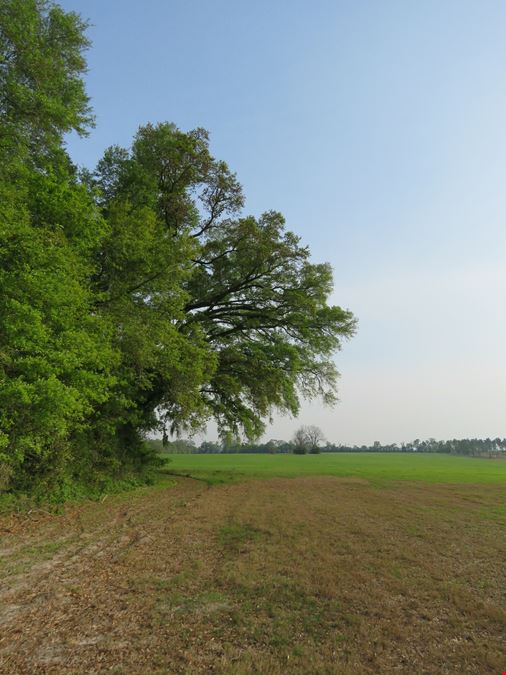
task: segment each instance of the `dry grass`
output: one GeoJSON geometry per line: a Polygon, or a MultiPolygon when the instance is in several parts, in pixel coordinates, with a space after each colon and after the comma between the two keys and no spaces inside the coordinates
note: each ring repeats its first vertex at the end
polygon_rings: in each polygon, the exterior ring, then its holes
{"type": "Polygon", "coordinates": [[[63,516],[41,515],[41,522],[0,522],[5,531],[0,549],[0,673],[8,673],[420,673],[501,673],[506,667],[505,489],[500,486],[445,486],[401,483],[382,490],[361,479],[310,478],[264,480],[212,487],[187,479],[179,479],[174,487],[67,509],[63,516]]]}

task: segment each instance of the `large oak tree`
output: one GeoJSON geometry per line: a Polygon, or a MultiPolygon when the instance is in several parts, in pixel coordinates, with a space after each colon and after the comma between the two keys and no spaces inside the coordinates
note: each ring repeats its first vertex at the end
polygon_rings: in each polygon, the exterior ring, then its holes
{"type": "MultiPolygon", "coordinates": [[[[207,132],[199,129],[185,134],[170,123],[141,127],[130,151],[112,146],[97,167],[95,178],[105,219],[114,221],[109,244],[110,251],[97,282],[103,296],[103,311],[120,301],[127,307],[139,306],[159,317],[164,315],[163,303],[175,298],[175,291],[166,289],[167,280],[174,280],[175,259],[179,261],[180,278],[177,288],[183,300],[178,312],[169,314],[174,330],[204,350],[207,369],[186,409],[174,395],[173,382],[158,370],[151,368],[146,391],[140,382],[137,398],[146,402],[146,414],[156,412],[174,430],[201,423],[208,416],[215,417],[222,432],[244,432],[250,439],[260,434],[273,409],[297,414],[300,396],[321,396],[326,403],[334,402],[337,377],[333,356],[344,338],[352,336],[356,324],[351,312],[327,303],[333,285],[330,265],[311,263],[309,252],[294,233],[286,230],[282,214],[269,211],[257,218],[242,214],[243,198],[241,187],[224,162],[214,159],[209,152],[207,132]],[[140,231],[151,218],[156,224],[158,239],[151,255],[134,250],[118,266],[127,277],[118,290],[111,266],[123,235],[134,219],[140,231]],[[142,258],[145,268],[139,269],[137,259],[142,258]]],[[[143,237],[139,237],[135,246],[142,246],[143,237]]]]}
{"type": "Polygon", "coordinates": [[[139,466],[144,458],[143,437],[157,428],[168,432],[195,429],[214,417],[223,435],[257,437],[274,409],[297,414],[300,396],[320,396],[329,403],[335,400],[337,373],[332,356],[356,325],[350,312],[327,304],[333,286],[330,266],[311,262],[308,249],[287,229],[281,214],[269,211],[258,217],[243,214],[243,192],[234,174],[210,153],[208,133],[200,128],[186,133],[171,124],[146,125],[139,130],[129,150],[113,146],[106,151],[95,172],[78,171],[66,152],[64,140],[68,131],[84,134],[93,122],[83,80],[85,69],[86,25],[79,16],[45,0],[4,0],[0,4],[0,488],[29,488],[36,482],[67,494],[73,483],[139,466]]]}

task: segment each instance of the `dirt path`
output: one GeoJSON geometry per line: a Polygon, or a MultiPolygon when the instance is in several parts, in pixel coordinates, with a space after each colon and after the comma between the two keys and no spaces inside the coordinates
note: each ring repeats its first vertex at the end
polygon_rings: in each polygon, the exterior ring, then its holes
{"type": "Polygon", "coordinates": [[[0,520],[0,673],[7,673],[383,673],[498,673],[506,669],[506,539],[505,488],[496,487],[456,487],[399,485],[389,489],[376,489],[364,481],[329,478],[308,478],[289,480],[276,479],[213,487],[188,479],[175,479],[172,485],[68,509],[62,517],[36,513],[37,520],[0,520]]]}

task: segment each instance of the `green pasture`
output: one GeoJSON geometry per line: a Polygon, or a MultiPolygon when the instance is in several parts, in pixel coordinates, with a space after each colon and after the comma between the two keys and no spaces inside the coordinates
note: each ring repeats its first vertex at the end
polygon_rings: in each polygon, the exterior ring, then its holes
{"type": "Polygon", "coordinates": [[[506,483],[506,460],[464,457],[441,454],[327,453],[318,455],[264,454],[233,454],[215,455],[179,454],[163,455],[167,460],[167,469],[172,472],[206,480],[212,483],[233,482],[252,478],[315,476],[328,475],[344,477],[359,477],[375,482],[406,480],[445,484],[474,483],[479,484],[506,483]]]}

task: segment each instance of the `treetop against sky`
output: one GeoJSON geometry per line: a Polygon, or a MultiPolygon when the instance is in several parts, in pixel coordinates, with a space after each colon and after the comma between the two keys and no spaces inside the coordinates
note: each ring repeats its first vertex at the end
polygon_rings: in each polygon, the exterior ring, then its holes
{"type": "Polygon", "coordinates": [[[304,406],[298,421],[278,417],[268,435],[289,437],[299,423],[320,425],[328,436],[352,443],[400,441],[408,437],[504,436],[505,354],[506,323],[501,309],[506,277],[504,265],[506,193],[503,188],[506,165],[506,93],[504,88],[506,8],[503,2],[388,2],[336,3],[331,0],[242,3],[225,0],[213,2],[152,0],[141,4],[128,0],[120,6],[95,0],[64,0],[63,7],[76,10],[91,21],[88,85],[98,125],[87,141],[68,140],[73,159],[91,168],[111,141],[127,147],[140,124],[170,120],[185,130],[203,126],[211,131],[211,149],[216,156],[225,158],[246,189],[246,213],[260,214],[266,207],[282,210],[289,226],[309,244],[316,259],[330,262],[334,270],[336,303],[353,310],[361,322],[357,336],[339,357],[341,403],[334,409],[304,406]]]}

